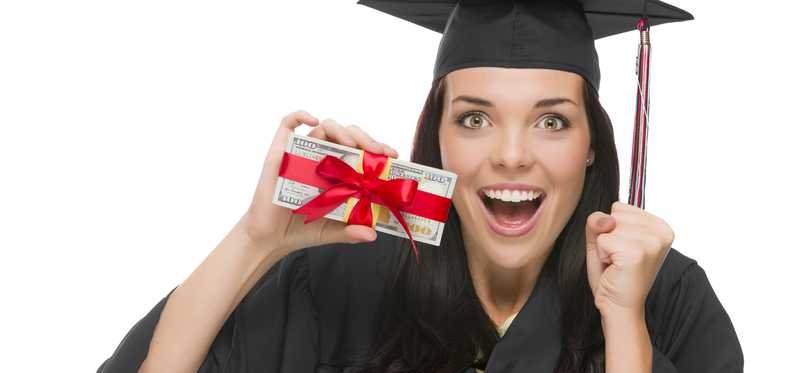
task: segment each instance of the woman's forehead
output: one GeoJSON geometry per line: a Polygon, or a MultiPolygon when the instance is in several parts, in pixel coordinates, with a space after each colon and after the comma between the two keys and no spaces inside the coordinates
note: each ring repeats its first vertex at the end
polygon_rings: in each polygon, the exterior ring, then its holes
{"type": "Polygon", "coordinates": [[[562,70],[539,68],[470,67],[453,71],[447,74],[446,81],[448,96],[455,97],[460,95],[509,96],[530,96],[539,97],[545,95],[549,96],[556,95],[578,99],[582,96],[583,78],[578,74],[562,70]]]}

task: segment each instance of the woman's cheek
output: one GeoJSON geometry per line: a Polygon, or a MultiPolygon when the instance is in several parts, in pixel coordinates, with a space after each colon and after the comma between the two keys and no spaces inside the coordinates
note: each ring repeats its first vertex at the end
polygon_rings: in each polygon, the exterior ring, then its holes
{"type": "Polygon", "coordinates": [[[562,207],[566,211],[572,211],[576,207],[583,189],[586,169],[586,153],[583,149],[582,145],[577,142],[571,146],[566,146],[552,152],[547,158],[549,161],[545,162],[547,171],[550,175],[553,181],[554,187],[562,197],[562,201],[566,204],[562,207]]]}
{"type": "Polygon", "coordinates": [[[444,169],[457,173],[459,177],[458,182],[465,181],[470,177],[470,174],[476,172],[476,166],[482,162],[478,159],[483,152],[476,149],[472,143],[468,141],[463,141],[451,137],[441,145],[442,153],[442,161],[444,169]]]}
{"type": "MultiPolygon", "coordinates": [[[[444,169],[456,173],[458,177],[455,192],[453,198],[453,202],[461,217],[469,221],[468,216],[476,214],[480,211],[472,211],[474,206],[470,206],[470,198],[473,198],[478,187],[479,187],[477,177],[480,171],[480,165],[484,162],[482,158],[486,156],[486,152],[475,148],[476,144],[451,138],[447,140],[446,145],[442,144],[442,164],[444,169]]],[[[470,224],[465,221],[464,224],[470,224]]]]}
{"type": "Polygon", "coordinates": [[[588,153],[588,143],[583,139],[564,139],[568,141],[556,141],[549,143],[539,142],[535,145],[538,150],[537,160],[545,166],[553,175],[554,179],[558,182],[562,182],[570,180],[575,180],[576,175],[583,172],[586,165],[586,160],[588,153]]]}

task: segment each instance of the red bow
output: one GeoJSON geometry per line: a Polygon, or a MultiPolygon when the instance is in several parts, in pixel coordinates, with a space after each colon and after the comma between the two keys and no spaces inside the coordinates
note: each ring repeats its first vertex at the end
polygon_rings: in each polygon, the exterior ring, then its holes
{"type": "Polygon", "coordinates": [[[326,155],[315,168],[316,173],[334,184],[305,204],[292,211],[293,213],[306,215],[305,224],[325,215],[353,196],[359,199],[353,208],[347,220],[347,224],[358,224],[372,227],[373,221],[371,203],[377,203],[388,208],[402,226],[409,238],[417,260],[419,260],[418,250],[405,220],[400,213],[400,209],[410,205],[414,199],[418,185],[417,180],[400,178],[389,180],[384,180],[379,178],[385,167],[388,160],[387,156],[371,153],[365,150],[363,154],[362,173],[356,171],[345,162],[335,157],[326,155]]]}

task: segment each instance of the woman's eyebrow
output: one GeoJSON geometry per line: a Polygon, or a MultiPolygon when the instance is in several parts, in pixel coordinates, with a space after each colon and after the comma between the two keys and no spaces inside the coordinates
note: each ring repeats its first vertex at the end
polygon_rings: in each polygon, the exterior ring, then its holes
{"type": "MultiPolygon", "coordinates": [[[[562,97],[554,97],[552,98],[547,98],[539,100],[534,106],[535,109],[541,108],[545,108],[555,106],[564,103],[570,103],[576,106],[578,106],[574,101],[568,98],[562,97]]],[[[454,103],[458,101],[462,101],[470,103],[477,105],[489,107],[494,107],[494,105],[491,101],[481,98],[472,96],[464,95],[460,95],[453,99],[450,103],[454,103]]]]}

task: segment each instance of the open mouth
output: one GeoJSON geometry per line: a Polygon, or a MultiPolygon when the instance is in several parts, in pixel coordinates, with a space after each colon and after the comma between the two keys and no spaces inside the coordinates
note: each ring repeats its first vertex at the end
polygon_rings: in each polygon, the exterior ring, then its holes
{"type": "Polygon", "coordinates": [[[531,199],[531,194],[528,194],[528,198],[525,198],[525,192],[522,193],[521,198],[515,198],[509,201],[508,194],[503,196],[497,193],[479,190],[479,197],[482,201],[484,211],[487,217],[487,221],[491,229],[500,235],[509,236],[515,236],[522,235],[530,231],[535,226],[540,208],[547,196],[543,193],[531,199]],[[489,192],[494,196],[488,196],[489,192]]]}

